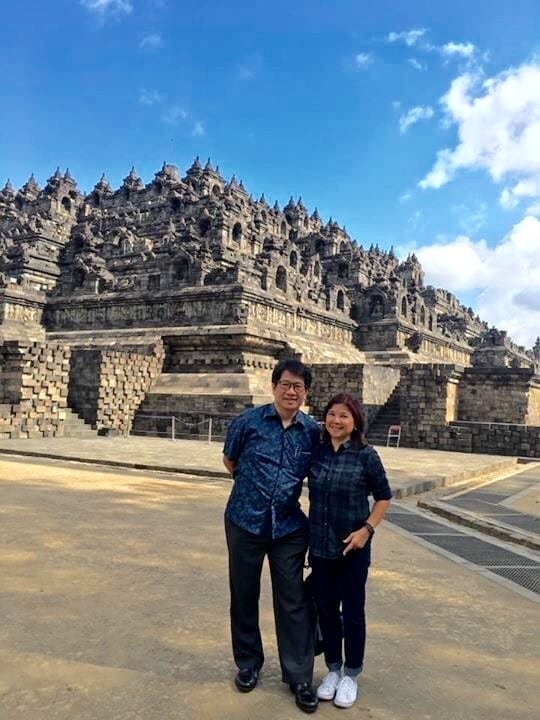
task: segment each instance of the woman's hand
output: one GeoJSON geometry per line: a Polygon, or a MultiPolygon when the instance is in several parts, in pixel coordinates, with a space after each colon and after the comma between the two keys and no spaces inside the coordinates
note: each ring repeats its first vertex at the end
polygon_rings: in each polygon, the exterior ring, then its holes
{"type": "Polygon", "coordinates": [[[343,541],[345,545],[343,555],[346,555],[349,551],[363,548],[366,544],[370,537],[370,532],[364,527],[360,529],[349,534],[343,541]]]}

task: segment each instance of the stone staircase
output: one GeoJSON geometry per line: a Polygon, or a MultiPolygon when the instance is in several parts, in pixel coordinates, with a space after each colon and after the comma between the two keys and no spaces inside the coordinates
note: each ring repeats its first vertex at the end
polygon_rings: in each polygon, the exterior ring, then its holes
{"type": "Polygon", "coordinates": [[[388,428],[392,425],[400,425],[400,383],[398,383],[392,392],[386,403],[382,407],[369,425],[366,435],[370,444],[375,445],[386,445],[387,440],[388,428]]]}
{"type": "Polygon", "coordinates": [[[179,437],[191,436],[195,437],[208,432],[208,421],[212,418],[213,433],[220,437],[224,435],[227,424],[231,419],[248,407],[272,401],[272,396],[268,372],[254,373],[171,373],[163,372],[136,411],[131,434],[139,435],[171,436],[171,416],[176,417],[175,424],[179,437]]]}
{"type": "Polygon", "coordinates": [[[88,424],[73,411],[67,407],[66,412],[66,417],[64,423],[64,437],[69,438],[81,438],[94,439],[98,437],[98,433],[88,424]]]}
{"type": "Polygon", "coordinates": [[[289,329],[282,335],[290,348],[301,355],[304,362],[315,367],[317,363],[348,363],[352,364],[365,362],[365,354],[353,345],[325,338],[315,338],[305,333],[289,329]]]}

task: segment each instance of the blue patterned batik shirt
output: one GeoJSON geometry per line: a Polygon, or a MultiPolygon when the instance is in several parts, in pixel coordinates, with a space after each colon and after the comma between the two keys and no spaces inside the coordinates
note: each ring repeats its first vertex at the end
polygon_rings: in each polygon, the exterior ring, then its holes
{"type": "Polygon", "coordinates": [[[307,475],[312,451],[319,441],[320,430],[317,422],[307,415],[299,411],[290,425],[285,429],[273,404],[268,404],[246,411],[232,421],[228,429],[223,455],[236,464],[234,475],[234,484],[226,508],[226,515],[229,520],[243,529],[256,535],[277,538],[282,537],[306,525],[306,518],[300,507],[299,500],[303,480],[307,475]]]}
{"type": "Polygon", "coordinates": [[[310,551],[314,556],[334,560],[342,555],[344,547],[343,540],[352,532],[361,528],[370,514],[368,495],[373,495],[374,500],[389,500],[392,496],[384,468],[377,452],[370,446],[356,446],[348,440],[341,445],[336,453],[330,442],[321,443],[314,453],[308,479],[310,506],[309,513],[310,535],[310,551]]]}

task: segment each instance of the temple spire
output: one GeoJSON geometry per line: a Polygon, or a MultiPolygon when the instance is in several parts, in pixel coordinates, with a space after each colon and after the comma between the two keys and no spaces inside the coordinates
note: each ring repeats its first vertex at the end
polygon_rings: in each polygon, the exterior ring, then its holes
{"type": "Polygon", "coordinates": [[[40,189],[36,181],[33,172],[25,184],[21,189],[22,193],[28,196],[32,195],[36,197],[40,190],[40,189]]]}
{"type": "Polygon", "coordinates": [[[15,192],[13,187],[9,179],[8,178],[5,184],[5,185],[1,191],[0,190],[0,195],[4,196],[4,198],[11,198],[15,196],[15,192]]]}
{"type": "Polygon", "coordinates": [[[100,179],[96,185],[95,184],[94,190],[106,191],[110,191],[111,189],[105,173],[103,173],[100,179]]]}

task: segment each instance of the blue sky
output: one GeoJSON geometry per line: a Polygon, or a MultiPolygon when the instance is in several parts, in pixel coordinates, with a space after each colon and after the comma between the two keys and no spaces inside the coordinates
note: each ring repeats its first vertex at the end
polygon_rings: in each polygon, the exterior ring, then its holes
{"type": "Polygon", "coordinates": [[[166,159],[184,172],[197,154],[218,164],[225,177],[236,173],[250,192],[284,204],[292,194],[326,218],[333,216],[360,243],[417,252],[426,270],[426,281],[449,288],[490,322],[507,329],[515,340],[530,346],[540,331],[540,23],[540,5],[533,0],[432,2],[284,0],[177,1],[169,0],[22,0],[4,4],[0,39],[0,183],[8,178],[19,188],[33,171],[41,185],[58,166],[68,167],[83,191],[89,191],[104,171],[116,187],[133,164],[146,183],[166,159]]]}

